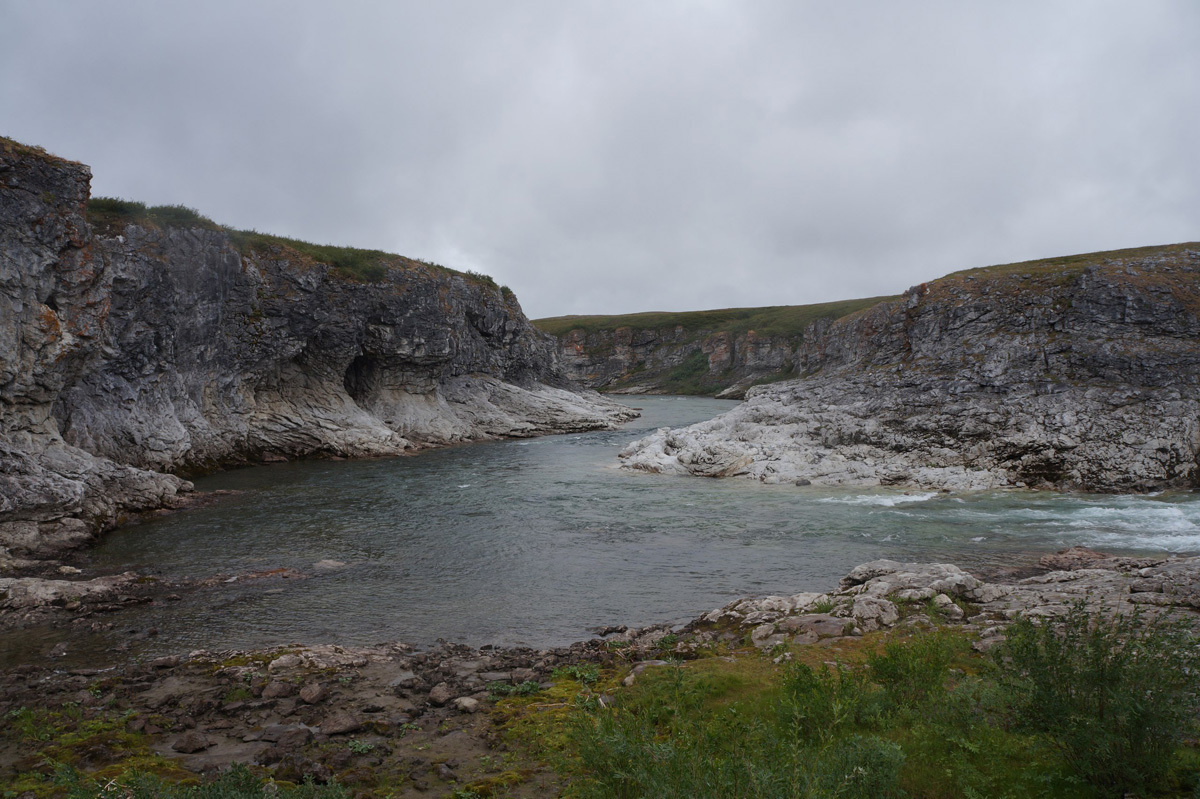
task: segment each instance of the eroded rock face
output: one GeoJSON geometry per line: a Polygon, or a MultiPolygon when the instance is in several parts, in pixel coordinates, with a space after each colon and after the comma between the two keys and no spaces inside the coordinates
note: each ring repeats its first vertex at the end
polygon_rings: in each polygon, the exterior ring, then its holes
{"type": "Polygon", "coordinates": [[[85,373],[89,359],[104,343],[104,325],[109,313],[110,279],[98,260],[84,213],[91,173],[85,166],[0,142],[0,567],[53,554],[88,541],[95,530],[113,524],[121,513],[168,505],[191,484],[176,477],[135,468],[88,453],[63,441],[52,409],[57,397],[85,373]]]}
{"type": "Polygon", "coordinates": [[[85,216],[91,174],[87,167],[0,139],[0,564],[10,567],[81,544],[128,513],[178,504],[192,484],[168,473],[313,455],[348,456],[389,455],[429,446],[490,438],[605,428],[634,414],[594,393],[576,393],[556,362],[554,341],[531,327],[511,294],[467,276],[413,261],[374,283],[353,282],[282,250],[240,253],[225,232],[202,229],[145,229],[132,224],[111,235],[92,232],[85,216]]]}
{"type": "Polygon", "coordinates": [[[808,330],[798,355],[802,379],[751,389],[746,403],[718,418],[679,430],[662,429],[622,452],[626,468],[710,476],[743,475],[768,482],[797,481],[820,485],[905,485],[960,490],[1020,485],[1104,491],[1139,491],[1196,484],[1200,434],[1200,244],[1114,252],[1060,263],[1041,263],[963,273],[914,288],[903,297],[808,330]]]}
{"type": "Polygon", "coordinates": [[[668,393],[674,376],[682,372],[704,374],[703,382],[722,398],[741,398],[755,381],[777,378],[792,369],[793,357],[801,336],[769,336],[750,331],[735,333],[717,330],[689,330],[682,327],[651,329],[620,326],[595,331],[571,330],[558,338],[559,357],[570,378],[585,386],[623,394],[646,394],[668,393]]]}
{"type": "Polygon", "coordinates": [[[97,240],[97,249],[112,274],[111,312],[105,329],[107,347],[97,352],[87,373],[60,393],[54,410],[65,440],[96,454],[158,471],[193,468],[239,460],[272,460],[315,454],[370,456],[478,439],[602,428],[624,415],[612,402],[573,391],[555,365],[551,341],[532,329],[511,297],[460,275],[418,263],[410,270],[393,269],[382,283],[360,284],[331,276],[327,268],[253,254],[243,258],[224,233],[199,229],[144,230],[130,225],[121,237],[97,240]]]}

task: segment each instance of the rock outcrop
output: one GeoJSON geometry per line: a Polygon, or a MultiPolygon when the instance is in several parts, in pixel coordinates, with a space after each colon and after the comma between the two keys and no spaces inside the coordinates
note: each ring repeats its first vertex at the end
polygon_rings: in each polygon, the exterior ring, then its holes
{"type": "Polygon", "coordinates": [[[971,270],[911,289],[905,295],[832,322],[813,324],[796,356],[800,379],[751,389],[744,404],[718,418],[679,430],[662,429],[622,452],[626,468],[710,476],[742,475],[770,482],[912,486],[959,489],[1023,486],[1100,491],[1141,491],[1195,485],[1200,474],[1200,244],[1182,244],[971,270]]]}
{"type": "MultiPolygon", "coordinates": [[[[1080,562],[1078,549],[1065,551],[1074,568],[1055,570],[1005,582],[988,582],[948,563],[903,563],[883,559],[859,565],[841,580],[838,588],[830,592],[743,599],[713,611],[690,625],[699,631],[714,625],[739,628],[750,634],[753,644],[765,649],[782,643],[813,643],[823,638],[848,636],[913,623],[953,623],[978,634],[976,649],[984,650],[1003,639],[1004,629],[1015,618],[1057,618],[1081,603],[1092,612],[1166,614],[1200,628],[1200,558],[1153,557],[1141,558],[1097,556],[1080,562]]],[[[1061,563],[1051,555],[1043,564],[1061,563]]]]}
{"type": "Polygon", "coordinates": [[[392,455],[424,447],[483,439],[604,428],[634,415],[626,407],[573,388],[557,363],[553,340],[530,326],[512,294],[486,279],[395,256],[373,283],[351,279],[285,245],[240,249],[223,229],[129,224],[94,231],[88,219],[89,168],[7,140],[0,140],[0,562],[48,556],[81,543],[131,512],[180,504],[191,484],[177,476],[224,465],[317,455],[342,456],[392,455]]]}

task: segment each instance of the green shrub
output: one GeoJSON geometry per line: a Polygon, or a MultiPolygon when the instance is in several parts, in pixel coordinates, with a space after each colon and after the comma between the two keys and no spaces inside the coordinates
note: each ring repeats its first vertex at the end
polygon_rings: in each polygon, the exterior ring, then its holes
{"type": "Polygon", "coordinates": [[[541,689],[540,683],[534,681],[526,681],[516,685],[504,682],[492,682],[488,684],[489,697],[494,700],[514,696],[526,696],[538,693],[541,689]]]}
{"type": "Polygon", "coordinates": [[[784,727],[803,744],[828,742],[841,733],[844,728],[863,722],[871,688],[867,685],[865,672],[861,669],[823,668],[815,669],[805,664],[797,663],[789,667],[783,679],[783,696],[779,706],[780,719],[784,727]]]}
{"type": "Polygon", "coordinates": [[[1010,626],[1006,642],[995,650],[997,672],[1019,728],[1043,734],[1059,748],[1078,776],[1106,795],[1139,794],[1164,782],[1176,749],[1193,728],[1198,704],[1200,664],[1196,640],[1181,622],[1168,621],[1163,615],[1148,619],[1141,611],[1125,615],[1093,614],[1080,602],[1060,620],[1036,624],[1025,618],[1010,626]]]}
{"type": "Polygon", "coordinates": [[[819,752],[809,761],[804,796],[816,798],[833,797],[840,799],[883,799],[902,796],[900,785],[900,774],[905,758],[899,745],[879,738],[854,735],[841,740],[819,752]]]}
{"type": "Polygon", "coordinates": [[[599,666],[591,663],[579,663],[555,668],[551,675],[557,679],[570,679],[586,685],[594,684],[598,681],[600,674],[599,666]]]}
{"type": "Polygon", "coordinates": [[[966,648],[963,639],[950,633],[939,631],[888,643],[881,654],[871,654],[866,662],[872,679],[882,686],[892,704],[900,708],[913,709],[943,692],[950,664],[956,654],[966,648]]]}
{"type": "Polygon", "coordinates": [[[498,287],[495,281],[491,276],[472,270],[466,270],[463,274],[472,280],[494,288],[498,287]]]}

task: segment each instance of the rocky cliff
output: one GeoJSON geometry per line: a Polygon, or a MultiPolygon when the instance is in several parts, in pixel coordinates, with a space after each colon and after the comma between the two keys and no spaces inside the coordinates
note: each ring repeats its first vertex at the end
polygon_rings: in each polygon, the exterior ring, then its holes
{"type": "Polygon", "coordinates": [[[484,278],[394,256],[371,267],[367,280],[314,258],[296,242],[257,235],[237,237],[198,216],[192,225],[157,224],[153,218],[92,228],[88,215],[89,168],[7,140],[0,140],[0,561],[49,555],[84,541],[130,512],[178,504],[191,485],[177,475],[225,465],[316,455],[343,456],[391,455],[423,447],[489,438],[604,428],[632,415],[622,406],[572,388],[556,360],[553,340],[530,326],[512,294],[484,278]]]}
{"type": "Polygon", "coordinates": [[[957,489],[1022,486],[1099,491],[1140,491],[1196,485],[1200,478],[1200,243],[1093,254],[967,271],[910,289],[906,294],[834,321],[813,325],[796,354],[797,379],[749,390],[745,404],[718,418],[684,429],[659,431],[621,453],[627,468],[713,476],[742,475],[770,482],[904,485],[957,489]]]}
{"type": "Polygon", "coordinates": [[[617,394],[705,394],[728,398],[741,398],[750,386],[795,377],[797,358],[807,329],[816,322],[831,321],[878,302],[885,298],[856,300],[800,306],[785,306],[672,313],[657,312],[614,316],[568,316],[534,320],[534,324],[558,339],[560,358],[569,375],[582,385],[617,394]]]}

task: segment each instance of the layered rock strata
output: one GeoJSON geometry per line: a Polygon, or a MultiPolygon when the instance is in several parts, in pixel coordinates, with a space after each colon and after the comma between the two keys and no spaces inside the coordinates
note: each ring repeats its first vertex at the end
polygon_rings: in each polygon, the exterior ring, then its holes
{"type": "Polygon", "coordinates": [[[796,376],[797,355],[806,336],[816,323],[827,323],[886,299],[878,297],[808,305],[726,309],[675,313],[657,312],[610,316],[567,316],[535,320],[533,324],[557,337],[560,358],[569,377],[587,387],[620,394],[682,394],[713,395],[723,398],[742,398],[750,386],[796,376]]]}
{"type": "Polygon", "coordinates": [[[750,389],[746,403],[720,417],[680,430],[662,429],[622,452],[626,468],[707,476],[743,475],[767,482],[796,481],[802,484],[903,485],[955,489],[1025,486],[1102,491],[1140,491],[1196,485],[1200,443],[1200,244],[1185,244],[972,270],[913,288],[898,300],[885,302],[830,323],[814,323],[796,356],[800,379],[750,389]]]}
{"type": "Polygon", "coordinates": [[[90,177],[88,167],[0,139],[0,560],[45,557],[81,543],[131,512],[179,504],[192,485],[178,476],[223,465],[318,455],[353,457],[396,454],[424,447],[491,438],[606,428],[633,415],[623,406],[573,388],[557,364],[553,341],[530,326],[513,296],[487,281],[407,259],[374,283],[352,281],[284,246],[241,252],[224,230],[129,225],[107,233],[93,232],[86,215],[90,177]]]}
{"type": "Polygon", "coordinates": [[[559,338],[559,355],[569,375],[584,386],[620,394],[646,394],[669,393],[688,381],[695,388],[722,398],[740,398],[754,382],[779,378],[792,372],[793,358],[800,336],[765,336],[752,331],[733,333],[722,331],[690,331],[680,327],[662,329],[621,327],[595,331],[572,330],[559,338]]]}

